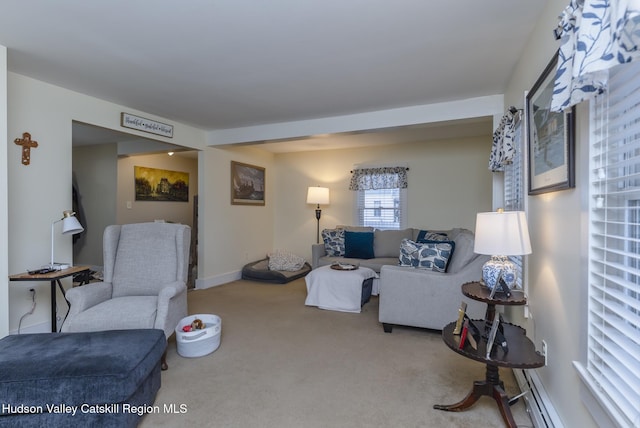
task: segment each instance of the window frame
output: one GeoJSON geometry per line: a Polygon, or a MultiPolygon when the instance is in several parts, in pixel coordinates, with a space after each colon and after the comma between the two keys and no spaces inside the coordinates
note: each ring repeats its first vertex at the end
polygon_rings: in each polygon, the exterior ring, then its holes
{"type": "Polygon", "coordinates": [[[640,389],[640,379],[637,374],[634,379],[625,374],[640,365],[640,336],[625,329],[630,323],[639,335],[640,327],[635,322],[640,311],[640,284],[637,265],[640,261],[640,255],[630,249],[629,244],[639,245],[636,236],[640,231],[638,222],[640,202],[640,134],[640,99],[640,82],[633,78],[640,70],[640,63],[633,63],[610,70],[608,90],[589,103],[588,194],[588,233],[587,300],[584,314],[587,326],[584,361],[575,361],[574,365],[589,394],[583,394],[583,400],[594,418],[601,424],[631,426],[640,422],[640,412],[627,402],[637,403],[640,399],[640,394],[628,392],[640,389]],[[627,290],[635,293],[634,303],[636,314],[627,315],[628,307],[620,297],[628,297],[627,290]],[[635,281],[630,281],[632,273],[636,272],[635,281]]]}
{"type": "MultiPolygon", "coordinates": [[[[407,228],[407,189],[396,188],[394,189],[379,189],[382,190],[393,190],[398,192],[398,198],[394,200],[393,206],[386,207],[380,206],[375,206],[367,207],[364,205],[366,200],[367,192],[378,194],[378,190],[359,190],[355,191],[354,212],[354,223],[359,226],[364,227],[373,227],[374,229],[389,230],[401,230],[407,228]],[[364,214],[365,210],[371,210],[375,213],[370,217],[376,218],[375,212],[380,212],[382,218],[383,211],[392,211],[394,219],[398,218],[398,227],[390,227],[381,223],[367,222],[364,214]]],[[[380,200],[376,195],[375,199],[380,200]]]]}

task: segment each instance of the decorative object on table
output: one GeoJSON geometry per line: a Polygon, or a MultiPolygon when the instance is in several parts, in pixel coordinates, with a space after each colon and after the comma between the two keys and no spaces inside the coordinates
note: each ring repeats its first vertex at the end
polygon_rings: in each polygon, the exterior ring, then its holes
{"type": "Polygon", "coordinates": [[[70,210],[65,210],[61,219],[53,221],[51,225],[51,256],[50,263],[48,267],[51,270],[60,270],[70,268],[70,263],[56,263],[54,260],[54,232],[55,224],[62,222],[62,227],[61,234],[65,235],[69,234],[73,235],[84,231],[84,229],[78,220],[75,216],[76,213],[70,210]]]}
{"type": "Polygon", "coordinates": [[[167,170],[138,166],[134,166],[135,192],[135,201],[189,202],[189,173],[185,172],[167,170]]]}
{"type": "Polygon", "coordinates": [[[508,256],[524,255],[532,253],[525,213],[521,211],[504,211],[500,209],[496,212],[477,213],[474,252],[480,254],[491,255],[491,259],[483,265],[482,274],[484,284],[491,289],[497,286],[502,279],[510,289],[515,285],[517,272],[515,264],[509,260],[508,256]]]}
{"type": "Polygon", "coordinates": [[[30,149],[38,147],[38,141],[31,140],[31,136],[29,132],[24,132],[22,138],[16,138],[14,141],[15,144],[22,146],[22,159],[21,161],[23,165],[30,165],[30,149]]]}
{"type": "Polygon", "coordinates": [[[265,168],[234,161],[231,161],[231,205],[244,205],[265,206],[265,201],[266,184],[265,177],[265,168]]]}
{"type": "Polygon", "coordinates": [[[500,322],[499,317],[494,317],[489,334],[487,339],[486,352],[486,359],[489,359],[495,341],[498,328],[500,322]]]}
{"type": "Polygon", "coordinates": [[[469,322],[465,319],[463,323],[463,326],[460,334],[459,349],[463,349],[466,342],[468,330],[469,322]]]}
{"type": "Polygon", "coordinates": [[[464,324],[466,327],[466,332],[465,334],[466,340],[473,349],[476,350],[478,349],[477,340],[481,339],[479,337],[477,329],[473,323],[473,321],[467,317],[465,317],[464,324]]]}
{"type": "Polygon", "coordinates": [[[507,297],[511,297],[511,292],[509,286],[507,285],[502,277],[500,277],[496,286],[494,286],[491,290],[489,298],[492,299],[494,298],[496,293],[498,290],[502,293],[507,297]]]}
{"type": "Polygon", "coordinates": [[[528,132],[527,140],[528,146],[529,194],[533,195],[575,187],[575,106],[563,112],[551,111],[551,102],[554,89],[555,74],[558,57],[557,52],[526,96],[526,112],[528,132]]]}
{"type": "Polygon", "coordinates": [[[467,306],[466,302],[462,301],[459,309],[458,310],[458,318],[454,329],[453,332],[454,335],[457,335],[461,333],[467,306]]]}
{"type": "Polygon", "coordinates": [[[342,271],[346,271],[355,270],[359,268],[359,264],[351,264],[345,263],[335,262],[330,265],[331,269],[342,271]]]}
{"type": "Polygon", "coordinates": [[[328,205],[330,202],[329,189],[324,187],[308,187],[307,198],[307,204],[316,204],[317,206],[315,212],[317,223],[317,243],[319,243],[320,232],[319,227],[319,223],[321,216],[321,212],[320,205],[328,205]]]}

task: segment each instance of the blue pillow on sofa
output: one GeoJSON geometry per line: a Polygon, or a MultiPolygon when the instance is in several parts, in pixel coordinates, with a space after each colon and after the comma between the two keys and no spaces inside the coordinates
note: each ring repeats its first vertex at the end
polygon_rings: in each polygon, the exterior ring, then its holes
{"type": "Polygon", "coordinates": [[[375,257],[373,246],[374,236],[373,232],[358,232],[344,231],[345,247],[345,257],[349,258],[370,259],[375,257]]]}

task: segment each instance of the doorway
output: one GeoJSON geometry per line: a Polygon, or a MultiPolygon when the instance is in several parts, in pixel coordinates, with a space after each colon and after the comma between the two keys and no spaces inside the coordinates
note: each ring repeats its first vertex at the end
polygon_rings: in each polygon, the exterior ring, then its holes
{"type": "MultiPolygon", "coordinates": [[[[194,212],[197,208],[196,197],[198,190],[198,151],[184,147],[80,122],[74,121],[72,131],[72,159],[74,208],[85,230],[74,239],[73,247],[74,263],[91,266],[100,279],[103,260],[102,247],[102,236],[105,227],[111,224],[121,224],[154,221],[164,221],[186,224],[192,227],[192,246],[196,244],[197,225],[192,224],[197,217],[194,212]],[[134,166],[188,173],[189,198],[187,202],[164,201],[146,201],[136,200],[135,189],[134,166]]],[[[189,272],[189,287],[194,288],[197,266],[197,252],[192,248],[189,272]]]]}

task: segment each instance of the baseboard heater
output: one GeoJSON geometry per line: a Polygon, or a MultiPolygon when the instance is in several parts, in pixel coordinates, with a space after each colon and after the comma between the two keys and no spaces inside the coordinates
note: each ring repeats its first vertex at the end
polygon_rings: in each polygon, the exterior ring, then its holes
{"type": "Polygon", "coordinates": [[[564,427],[549,397],[543,387],[539,377],[535,370],[514,369],[513,371],[517,382],[521,391],[526,392],[521,399],[525,401],[526,407],[535,428],[564,428],[564,427]]]}

